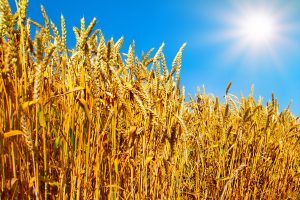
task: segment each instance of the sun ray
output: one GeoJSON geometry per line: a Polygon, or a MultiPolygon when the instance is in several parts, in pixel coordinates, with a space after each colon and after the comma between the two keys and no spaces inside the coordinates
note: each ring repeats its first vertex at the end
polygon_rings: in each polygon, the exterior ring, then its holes
{"type": "Polygon", "coordinates": [[[295,32],[295,25],[290,22],[286,22],[289,16],[287,14],[287,10],[278,6],[273,6],[266,4],[257,5],[257,4],[250,5],[249,3],[238,3],[226,13],[224,10],[217,15],[222,19],[223,24],[222,29],[215,38],[215,41],[222,41],[227,43],[228,48],[225,53],[227,60],[233,59],[234,60],[241,60],[245,59],[245,63],[256,63],[268,60],[269,63],[274,62],[274,67],[279,67],[282,53],[293,45],[288,36],[291,32],[295,32]]]}

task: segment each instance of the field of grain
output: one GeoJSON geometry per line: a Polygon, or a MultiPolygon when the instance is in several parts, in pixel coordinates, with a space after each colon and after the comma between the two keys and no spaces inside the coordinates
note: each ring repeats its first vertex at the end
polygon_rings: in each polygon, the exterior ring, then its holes
{"type": "Polygon", "coordinates": [[[151,50],[138,58],[135,52],[135,43],[131,44],[127,52],[120,52],[124,38],[114,41],[105,39],[101,31],[94,29],[96,20],[86,23],[82,18],[80,27],[73,28],[76,38],[76,47],[68,50],[65,21],[62,16],[60,26],[51,23],[43,7],[44,24],[40,24],[28,18],[26,12],[28,0],[18,0],[17,12],[13,13],[7,0],[0,0],[0,199],[300,199],[300,122],[287,108],[281,112],[275,96],[265,105],[259,100],[255,100],[252,93],[245,97],[238,98],[229,93],[231,84],[224,86],[225,102],[200,90],[195,96],[186,96],[180,81],[181,60],[185,44],[179,50],[172,63],[168,68],[163,50],[164,44],[156,51],[151,50]]]}

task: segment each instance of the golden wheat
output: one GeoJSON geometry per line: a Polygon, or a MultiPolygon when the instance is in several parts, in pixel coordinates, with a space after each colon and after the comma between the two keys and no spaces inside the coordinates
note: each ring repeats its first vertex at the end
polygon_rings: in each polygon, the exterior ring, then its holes
{"type": "Polygon", "coordinates": [[[175,57],[169,70],[163,50],[164,42],[152,57],[154,48],[143,54],[140,60],[136,55],[135,42],[130,45],[127,53],[121,52],[124,39],[106,41],[102,32],[95,29],[96,19],[92,20],[87,26],[84,17],[80,23],[80,28],[73,27],[77,45],[72,49],[68,49],[66,24],[63,15],[59,27],[52,23],[43,7],[41,7],[44,23],[40,24],[26,17],[28,0],[17,1],[17,11],[13,14],[7,0],[0,0],[0,173],[0,199],[187,199],[299,199],[300,171],[300,129],[299,120],[287,108],[280,112],[279,105],[274,95],[265,107],[262,103],[262,99],[254,100],[253,87],[248,97],[238,98],[229,93],[231,82],[225,90],[225,102],[205,93],[204,88],[188,101],[184,89],[179,82],[183,51],[187,44],[182,45],[175,57]],[[37,31],[35,36],[30,35],[33,25],[37,31]]]}

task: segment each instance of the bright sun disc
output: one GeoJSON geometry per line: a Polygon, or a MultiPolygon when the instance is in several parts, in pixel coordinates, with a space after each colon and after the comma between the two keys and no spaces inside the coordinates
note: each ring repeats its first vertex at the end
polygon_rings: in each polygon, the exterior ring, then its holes
{"type": "Polygon", "coordinates": [[[217,38],[227,42],[230,42],[224,54],[224,58],[229,61],[238,60],[243,62],[248,66],[258,66],[258,63],[277,63],[274,65],[280,65],[280,53],[286,53],[284,49],[291,47],[291,42],[288,36],[296,27],[294,23],[287,21],[290,17],[290,10],[287,8],[278,9],[276,5],[263,4],[255,5],[251,5],[248,3],[237,3],[239,4],[234,4],[230,11],[223,12],[219,11],[220,20],[224,23],[223,30],[219,32],[217,38]]]}
{"type": "Polygon", "coordinates": [[[242,23],[240,28],[241,34],[246,39],[250,42],[256,43],[257,44],[261,43],[270,42],[274,36],[275,32],[274,22],[273,21],[271,17],[266,14],[261,14],[257,13],[259,14],[253,14],[246,16],[242,23]]]}
{"type": "Polygon", "coordinates": [[[259,67],[266,66],[272,62],[272,66],[281,67],[283,55],[288,55],[296,46],[293,38],[296,33],[299,33],[300,29],[298,23],[292,18],[296,14],[289,6],[285,7],[279,3],[272,4],[266,1],[262,1],[261,3],[252,3],[249,1],[234,1],[232,5],[227,8],[218,9],[213,14],[218,20],[217,24],[219,27],[215,33],[210,36],[213,42],[220,42],[222,49],[224,46],[224,50],[222,53],[222,60],[231,64],[234,62],[242,62],[242,66],[253,69],[259,67]]]}

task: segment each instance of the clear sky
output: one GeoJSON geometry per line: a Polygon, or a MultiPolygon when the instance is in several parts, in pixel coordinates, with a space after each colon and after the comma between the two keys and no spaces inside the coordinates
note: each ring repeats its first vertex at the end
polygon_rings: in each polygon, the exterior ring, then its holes
{"type": "Polygon", "coordinates": [[[177,51],[183,43],[187,41],[187,47],[183,55],[182,78],[182,85],[186,86],[186,91],[192,95],[196,94],[197,86],[205,86],[207,92],[220,97],[224,95],[227,84],[232,81],[231,93],[238,96],[242,93],[244,97],[248,95],[252,84],[255,84],[255,97],[262,96],[265,100],[269,100],[273,91],[279,100],[282,110],[293,100],[291,108],[296,115],[300,115],[300,3],[296,0],[243,1],[191,0],[95,0],[29,0],[29,17],[37,21],[42,22],[39,8],[41,4],[44,5],[50,19],[58,25],[61,13],[65,17],[68,30],[68,43],[70,47],[74,46],[74,36],[72,26],[79,26],[80,18],[85,17],[88,24],[94,16],[98,19],[97,28],[101,29],[107,39],[125,36],[125,41],[123,50],[127,51],[129,44],[134,40],[136,44],[137,52],[146,51],[153,47],[158,48],[164,41],[166,46],[164,51],[170,65],[177,51]]]}

